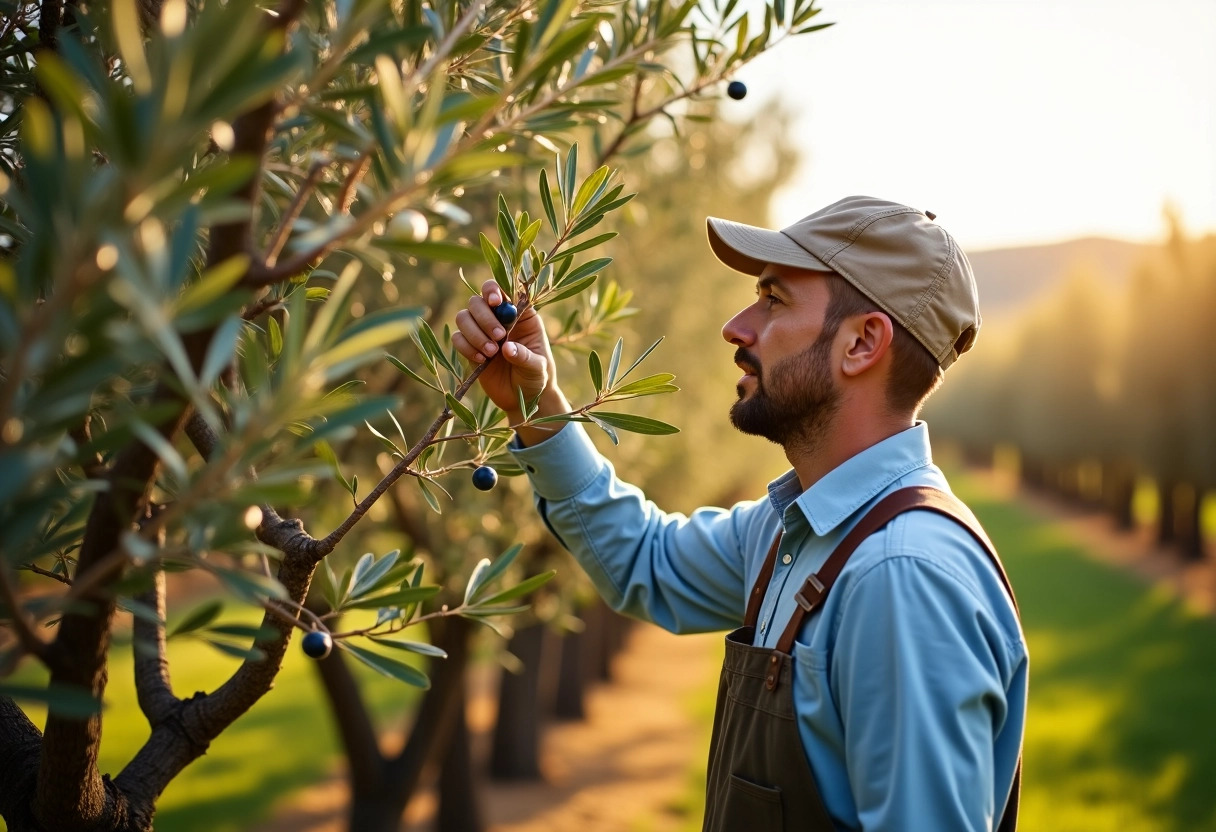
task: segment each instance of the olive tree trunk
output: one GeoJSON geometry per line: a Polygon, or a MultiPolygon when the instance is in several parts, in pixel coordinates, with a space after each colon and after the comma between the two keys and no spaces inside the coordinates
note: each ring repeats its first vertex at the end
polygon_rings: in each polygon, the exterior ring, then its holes
{"type": "Polygon", "coordinates": [[[537,780],[541,778],[539,757],[542,713],[546,710],[541,703],[542,674],[546,628],[538,623],[516,630],[507,648],[523,663],[520,673],[503,672],[500,681],[498,713],[494,729],[489,769],[491,776],[501,780],[537,780]]]}

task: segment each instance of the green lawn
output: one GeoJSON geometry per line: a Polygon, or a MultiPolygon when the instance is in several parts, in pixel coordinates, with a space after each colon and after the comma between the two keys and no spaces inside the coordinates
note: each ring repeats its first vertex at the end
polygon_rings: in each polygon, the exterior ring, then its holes
{"type": "Polygon", "coordinates": [[[1216,821],[1216,620],[1192,612],[1165,592],[1086,556],[1082,547],[1058,527],[1038,519],[1020,507],[988,498],[964,477],[955,477],[956,490],[972,505],[1000,549],[1018,595],[1031,654],[1031,696],[1024,759],[1023,819],[1026,829],[1138,832],[1213,832],[1216,821]]]}
{"type": "MultiPolygon", "coordinates": [[[[295,792],[319,781],[339,765],[337,739],[316,672],[299,650],[295,639],[273,689],[212,744],[206,755],[192,763],[168,786],[158,805],[156,828],[159,832],[244,832],[255,828],[278,807],[290,802],[295,792]]],[[[104,717],[100,770],[115,775],[149,736],[147,724],[135,701],[130,644],[117,644],[113,651],[104,717]]],[[[179,697],[214,688],[231,674],[238,663],[197,640],[181,639],[169,643],[174,691],[179,697]]],[[[417,690],[358,666],[355,671],[375,713],[389,726],[417,698],[417,690]]],[[[45,717],[39,708],[26,708],[36,725],[42,726],[45,717]]],[[[241,623],[256,623],[257,614],[248,614],[241,623]]],[[[21,676],[30,680],[37,676],[27,670],[21,676]]]]}
{"type": "MultiPolygon", "coordinates": [[[[1059,832],[1216,832],[1216,621],[1189,611],[1169,595],[1086,555],[1082,547],[1057,526],[1042,520],[1020,506],[993,499],[964,475],[950,478],[956,490],[976,511],[1000,550],[1018,595],[1031,654],[1031,695],[1024,755],[1024,780],[1020,829],[1059,832]]],[[[698,756],[690,768],[688,791],[670,804],[672,813],[685,817],[687,832],[699,829],[703,810],[704,760],[698,756]]],[[[713,712],[716,678],[688,705],[691,711],[706,720],[706,746],[713,712]]]]}

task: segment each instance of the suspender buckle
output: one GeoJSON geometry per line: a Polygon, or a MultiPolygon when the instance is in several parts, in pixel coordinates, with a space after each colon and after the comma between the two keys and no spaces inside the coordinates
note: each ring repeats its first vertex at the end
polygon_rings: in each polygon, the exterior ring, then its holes
{"type": "Polygon", "coordinates": [[[806,580],[803,586],[794,596],[795,602],[806,612],[810,612],[819,604],[826,592],[825,587],[816,574],[810,574],[806,580]],[[812,596],[810,600],[805,595],[809,590],[812,596]]]}

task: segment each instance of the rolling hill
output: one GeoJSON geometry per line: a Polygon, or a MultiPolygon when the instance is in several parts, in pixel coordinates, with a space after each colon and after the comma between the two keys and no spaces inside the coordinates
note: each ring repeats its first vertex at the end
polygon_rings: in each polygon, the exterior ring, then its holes
{"type": "Polygon", "coordinates": [[[1135,268],[1159,250],[1159,246],[1113,239],[1092,237],[1051,244],[967,252],[975,274],[985,321],[1006,320],[1016,315],[1037,298],[1059,285],[1077,268],[1087,268],[1109,283],[1112,291],[1121,291],[1135,268]]]}

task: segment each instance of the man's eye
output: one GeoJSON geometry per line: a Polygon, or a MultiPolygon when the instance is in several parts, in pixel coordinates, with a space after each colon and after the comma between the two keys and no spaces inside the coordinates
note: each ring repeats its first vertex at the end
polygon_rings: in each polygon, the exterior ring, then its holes
{"type": "Polygon", "coordinates": [[[774,295],[770,294],[766,296],[765,295],[764,300],[770,307],[781,303],[781,300],[774,295]]]}

